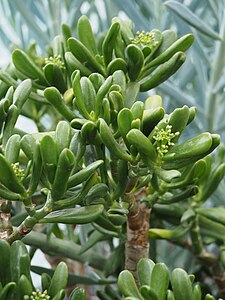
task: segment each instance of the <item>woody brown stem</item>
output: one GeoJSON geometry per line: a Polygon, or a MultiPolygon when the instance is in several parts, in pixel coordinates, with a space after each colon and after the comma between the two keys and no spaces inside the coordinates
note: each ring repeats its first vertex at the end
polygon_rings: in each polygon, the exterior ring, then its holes
{"type": "Polygon", "coordinates": [[[7,240],[8,238],[11,234],[13,230],[11,222],[11,202],[0,198],[0,239],[2,239],[7,240]]]}
{"type": "Polygon", "coordinates": [[[142,192],[133,196],[132,202],[128,216],[127,227],[127,238],[125,248],[125,268],[130,271],[133,275],[138,285],[137,264],[140,259],[149,256],[149,245],[148,234],[149,226],[150,210],[145,204],[140,202],[140,199],[145,195],[145,191],[143,189],[142,192]]]}

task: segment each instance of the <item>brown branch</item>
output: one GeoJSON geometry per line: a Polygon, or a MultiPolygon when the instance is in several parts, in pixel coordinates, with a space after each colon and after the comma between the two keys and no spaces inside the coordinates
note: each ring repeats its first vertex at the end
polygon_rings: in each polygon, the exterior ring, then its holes
{"type": "Polygon", "coordinates": [[[127,227],[127,238],[125,248],[125,268],[130,271],[133,275],[138,285],[137,264],[140,259],[144,257],[149,257],[149,245],[148,234],[149,228],[150,210],[145,203],[141,203],[140,201],[146,194],[146,190],[142,189],[138,194],[133,195],[129,195],[130,204],[130,208],[128,216],[127,227]]]}
{"type": "Polygon", "coordinates": [[[0,239],[2,239],[7,240],[8,238],[11,234],[13,230],[13,228],[11,222],[11,202],[0,198],[0,239]]]}

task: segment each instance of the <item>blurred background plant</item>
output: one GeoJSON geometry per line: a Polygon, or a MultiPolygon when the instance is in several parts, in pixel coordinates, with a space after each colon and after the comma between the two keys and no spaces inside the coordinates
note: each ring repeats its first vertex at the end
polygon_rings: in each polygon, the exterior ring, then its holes
{"type": "MultiPolygon", "coordinates": [[[[118,15],[123,18],[131,18],[135,25],[135,31],[140,30],[151,31],[154,27],[162,30],[170,28],[176,31],[178,36],[193,32],[195,36],[195,43],[188,53],[186,66],[169,80],[158,87],[155,92],[163,96],[165,109],[170,112],[176,107],[180,107],[185,104],[196,107],[198,112],[197,117],[192,126],[187,129],[185,139],[188,135],[193,136],[203,131],[218,132],[224,142],[225,138],[225,122],[224,118],[225,110],[224,100],[225,76],[225,0],[218,1],[208,0],[203,1],[195,0],[174,1],[134,0],[104,0],[75,1],[69,0],[64,1],[56,0],[0,0],[0,50],[1,54],[0,63],[4,69],[9,62],[11,50],[17,47],[27,50],[35,40],[39,54],[45,54],[46,47],[61,30],[61,24],[66,23],[71,26],[74,35],[75,34],[77,21],[82,14],[86,14],[89,18],[95,33],[100,33],[108,28],[113,17],[118,15]]],[[[183,267],[191,273],[194,269],[194,265],[189,262],[190,255],[181,248],[169,245],[164,241],[158,241],[153,243],[157,249],[157,259],[164,261],[172,268],[178,266],[183,267]],[[171,259],[172,254],[177,260],[171,259]],[[167,256],[169,250],[171,255],[167,256]]],[[[225,187],[225,183],[222,182],[213,197],[207,202],[207,206],[224,206],[223,196],[225,187]]],[[[84,240],[88,234],[88,228],[86,232],[82,232],[84,240]]]]}

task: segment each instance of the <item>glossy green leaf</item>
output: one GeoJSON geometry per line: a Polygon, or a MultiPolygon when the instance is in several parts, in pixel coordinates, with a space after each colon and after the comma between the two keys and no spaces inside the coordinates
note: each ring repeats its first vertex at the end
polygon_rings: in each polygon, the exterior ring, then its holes
{"type": "Polygon", "coordinates": [[[96,205],[92,205],[84,207],[80,207],[64,209],[50,213],[44,218],[39,221],[41,223],[54,223],[75,224],[84,224],[89,223],[95,221],[102,212],[103,212],[104,206],[100,204],[96,205]]]}

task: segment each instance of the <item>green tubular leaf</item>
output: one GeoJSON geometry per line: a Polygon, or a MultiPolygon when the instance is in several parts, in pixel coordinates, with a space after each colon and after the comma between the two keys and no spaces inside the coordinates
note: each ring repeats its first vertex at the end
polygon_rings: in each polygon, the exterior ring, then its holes
{"type": "Polygon", "coordinates": [[[96,94],[100,88],[103,84],[105,80],[105,78],[100,74],[96,73],[92,73],[92,75],[91,73],[89,77],[88,77],[92,83],[94,88],[95,88],[96,94]]]}
{"type": "Polygon", "coordinates": [[[2,129],[6,119],[7,115],[8,106],[9,102],[7,99],[5,100],[2,99],[0,103],[0,117],[1,115],[0,124],[0,132],[2,132],[2,129]]]}
{"type": "Polygon", "coordinates": [[[25,188],[23,186],[15,174],[11,165],[10,164],[2,154],[0,154],[0,171],[1,169],[0,176],[0,182],[11,191],[22,195],[26,194],[25,188]]]}
{"type": "Polygon", "coordinates": [[[52,164],[56,165],[58,160],[58,151],[57,146],[53,137],[49,135],[45,135],[42,139],[40,143],[40,148],[43,161],[47,164],[52,164]]]}
{"type": "Polygon", "coordinates": [[[189,118],[187,124],[187,125],[191,123],[194,119],[196,115],[197,110],[196,107],[190,107],[189,110],[189,118]]]}
{"type": "Polygon", "coordinates": [[[160,300],[165,300],[166,298],[167,291],[169,284],[169,273],[168,269],[165,264],[161,263],[157,263],[153,268],[151,275],[151,281],[150,285],[153,290],[160,300]]]}
{"type": "Polygon", "coordinates": [[[113,193],[112,197],[115,201],[117,199],[122,195],[123,195],[126,190],[128,183],[128,165],[127,161],[121,160],[119,160],[118,165],[117,174],[118,172],[117,181],[118,179],[117,184],[113,193]]]}
{"type": "Polygon", "coordinates": [[[9,108],[6,119],[5,124],[3,129],[3,133],[2,142],[3,146],[5,146],[8,140],[12,134],[15,127],[16,122],[19,116],[19,110],[13,103],[9,108]]]}
{"type": "Polygon", "coordinates": [[[3,288],[0,293],[0,299],[2,300],[6,300],[10,298],[16,289],[16,283],[14,282],[10,282],[6,284],[3,288]]]}
{"type": "Polygon", "coordinates": [[[92,83],[89,78],[85,77],[82,77],[80,81],[81,88],[84,102],[85,104],[86,110],[87,108],[88,113],[95,110],[95,103],[96,93],[92,83]]]}
{"type": "Polygon", "coordinates": [[[8,242],[2,239],[0,241],[0,254],[1,252],[0,259],[0,281],[3,286],[10,281],[10,267],[9,269],[10,263],[10,246],[8,242]]]}
{"type": "Polygon", "coordinates": [[[217,299],[213,296],[209,294],[206,294],[205,299],[206,300],[215,300],[217,299]]]}
{"type": "Polygon", "coordinates": [[[132,112],[127,108],[123,108],[119,113],[117,117],[117,119],[118,129],[126,144],[127,144],[127,140],[126,137],[127,133],[131,130],[131,124],[134,119],[133,116],[132,112]]]}
{"type": "Polygon", "coordinates": [[[41,283],[42,289],[43,291],[47,290],[48,292],[51,282],[51,277],[50,275],[46,273],[42,273],[41,276],[41,283]]]}
{"type": "Polygon", "coordinates": [[[113,288],[109,285],[108,284],[105,288],[105,290],[108,296],[109,295],[112,299],[116,300],[120,300],[121,298],[119,292],[113,288]]]}
{"type": "Polygon", "coordinates": [[[68,180],[74,165],[74,156],[71,150],[67,149],[63,149],[59,156],[59,157],[56,171],[51,193],[52,195],[53,200],[57,200],[61,198],[63,196],[67,189],[68,180]]]}
{"type": "Polygon", "coordinates": [[[208,199],[213,193],[217,188],[221,181],[224,177],[225,173],[225,163],[224,163],[222,164],[216,168],[217,169],[212,170],[212,174],[207,182],[207,183],[206,187],[205,185],[202,192],[200,196],[202,202],[208,199]]]}
{"type": "Polygon", "coordinates": [[[162,107],[158,107],[154,109],[148,109],[144,110],[143,117],[143,133],[147,136],[148,136],[158,123],[159,121],[163,119],[165,113],[163,108],[162,107]]]}
{"type": "Polygon", "coordinates": [[[102,201],[104,204],[104,200],[103,198],[107,195],[108,191],[108,187],[103,183],[98,183],[91,187],[86,197],[85,198],[85,202],[87,205],[91,204],[102,204],[102,201]],[[95,202],[96,200],[97,202],[97,203],[95,202]]]}
{"type": "MultiPolygon", "coordinates": [[[[90,144],[94,144],[99,142],[99,140],[97,138],[97,128],[95,123],[91,121],[87,121],[82,127],[81,131],[81,135],[86,142],[86,143],[90,144]]],[[[100,142],[101,144],[101,141],[100,142]]]]}
{"type": "Polygon", "coordinates": [[[82,245],[81,246],[79,253],[80,254],[82,254],[91,248],[99,242],[105,239],[105,236],[101,233],[97,231],[93,231],[89,236],[87,241],[82,245]]]}
{"type": "Polygon", "coordinates": [[[70,72],[73,73],[76,69],[80,70],[81,74],[81,75],[88,76],[92,73],[90,69],[89,69],[80,62],[72,53],[68,51],[68,52],[65,53],[65,59],[70,72]]]}
{"type": "Polygon", "coordinates": [[[197,213],[215,222],[225,225],[225,210],[222,208],[207,208],[201,207],[196,209],[197,213]]]}
{"type": "Polygon", "coordinates": [[[157,95],[152,95],[150,96],[146,99],[144,103],[145,109],[146,110],[152,109],[153,110],[157,108],[162,107],[162,100],[161,96],[157,95]]]}
{"type": "Polygon", "coordinates": [[[18,84],[16,80],[6,71],[0,70],[0,78],[2,81],[10,86],[12,86],[11,90],[13,93],[13,87],[16,88],[18,84]]]}
{"type": "Polygon", "coordinates": [[[99,89],[96,96],[95,114],[96,119],[98,117],[101,110],[103,100],[106,95],[109,91],[112,85],[113,81],[113,77],[111,76],[109,76],[104,82],[100,88],[99,89]]]}
{"type": "Polygon", "coordinates": [[[67,90],[67,86],[65,81],[63,72],[62,71],[56,64],[52,63],[48,63],[48,64],[44,66],[43,71],[46,79],[49,84],[50,85],[55,87],[62,93],[63,93],[67,90]]]}
{"type": "Polygon", "coordinates": [[[59,291],[52,299],[53,300],[61,300],[65,298],[65,289],[63,289],[59,291]]]}
{"type": "Polygon", "coordinates": [[[174,133],[179,132],[179,136],[177,135],[174,139],[173,137],[173,142],[177,142],[177,139],[178,141],[180,135],[187,125],[189,120],[189,116],[190,114],[189,109],[186,105],[181,108],[176,108],[171,114],[169,118],[169,125],[173,126],[172,127],[172,132],[174,133]]]}
{"type": "Polygon", "coordinates": [[[126,80],[126,76],[124,72],[120,70],[118,70],[113,73],[113,84],[119,85],[120,89],[120,92],[123,98],[125,98],[126,94],[126,89],[127,85],[126,80]]]}
{"type": "Polygon", "coordinates": [[[125,60],[121,58],[116,58],[114,59],[108,64],[107,69],[107,74],[110,75],[111,75],[118,70],[120,70],[124,72],[125,73],[127,72],[127,68],[128,68],[127,64],[125,60]]]}
{"type": "Polygon", "coordinates": [[[82,169],[78,172],[77,173],[70,176],[68,183],[68,188],[70,188],[80,184],[81,183],[85,181],[95,172],[96,172],[97,168],[99,168],[99,166],[103,164],[104,161],[103,160],[99,160],[92,163],[83,169],[82,169]]]}
{"type": "Polygon", "coordinates": [[[128,58],[128,74],[131,81],[135,81],[140,73],[142,68],[144,64],[144,56],[142,52],[138,46],[132,44],[127,46],[126,50],[128,58]]]}
{"type": "Polygon", "coordinates": [[[152,239],[163,239],[172,240],[176,240],[184,236],[189,229],[188,227],[179,226],[172,230],[169,229],[153,228],[149,230],[149,238],[152,239]]]}
{"type": "Polygon", "coordinates": [[[68,269],[67,265],[63,262],[60,262],[57,266],[57,267],[52,278],[50,286],[48,292],[49,296],[52,298],[57,295],[57,293],[61,291],[63,288],[63,290],[66,288],[68,279],[68,269]]]}
{"type": "Polygon", "coordinates": [[[114,49],[115,53],[115,56],[119,58],[125,59],[125,44],[122,37],[121,31],[119,31],[117,37],[116,36],[116,41],[114,49]]]}
{"type": "Polygon", "coordinates": [[[75,157],[75,164],[77,164],[83,156],[85,152],[86,146],[86,142],[83,138],[80,132],[78,130],[73,136],[71,140],[69,149],[72,151],[75,157]]]}
{"type": "Polygon", "coordinates": [[[164,161],[171,160],[186,159],[201,155],[202,154],[207,152],[210,148],[212,144],[212,136],[209,132],[205,132],[179,145],[176,145],[173,147],[171,149],[163,158],[164,161]]]}
{"type": "Polygon", "coordinates": [[[152,163],[157,159],[157,155],[156,151],[154,147],[150,141],[140,130],[136,129],[131,129],[127,135],[126,135],[128,142],[136,148],[140,154],[143,160],[144,161],[148,164],[152,166],[152,163]]]}
{"type": "Polygon", "coordinates": [[[20,298],[20,299],[24,299],[24,296],[27,295],[31,295],[33,291],[33,287],[31,282],[30,281],[26,276],[27,275],[22,274],[20,278],[18,283],[18,287],[20,298]]]}
{"type": "Polygon", "coordinates": [[[113,51],[116,43],[118,32],[119,34],[120,28],[120,24],[116,22],[114,22],[109,29],[104,39],[102,46],[102,51],[104,59],[105,64],[106,66],[111,62],[112,58],[113,51]]]}
{"type": "Polygon", "coordinates": [[[42,170],[42,161],[40,148],[40,144],[38,142],[35,146],[34,151],[34,153],[32,161],[32,169],[31,178],[29,184],[28,191],[29,195],[33,195],[34,191],[35,192],[38,185],[40,181],[42,170]]]}
{"type": "Polygon", "coordinates": [[[112,20],[113,23],[119,23],[123,40],[124,40],[125,45],[131,44],[130,43],[131,39],[134,38],[133,31],[133,24],[131,20],[125,20],[125,21],[118,17],[114,17],[112,20]]]}
{"type": "Polygon", "coordinates": [[[167,293],[167,298],[165,299],[170,300],[176,300],[172,291],[170,290],[168,290],[167,293]]]}
{"type": "Polygon", "coordinates": [[[146,285],[142,285],[140,289],[141,294],[145,300],[158,300],[160,299],[152,288],[146,285]]]}
{"type": "Polygon", "coordinates": [[[172,273],[171,282],[175,298],[176,299],[188,300],[192,299],[192,285],[188,275],[183,269],[177,268],[175,269],[174,269],[172,273]]]}
{"type": "Polygon", "coordinates": [[[26,76],[32,79],[37,83],[41,85],[46,86],[48,85],[45,79],[43,72],[33,62],[29,56],[23,51],[19,49],[17,49],[13,51],[12,55],[12,59],[15,66],[17,70],[26,76]]]}
{"type": "Polygon", "coordinates": [[[201,288],[199,284],[196,284],[193,289],[193,292],[191,300],[200,300],[202,299],[202,295],[201,288]]]}
{"type": "Polygon", "coordinates": [[[66,24],[62,24],[62,31],[64,42],[66,48],[67,44],[66,46],[67,43],[67,41],[72,35],[72,34],[70,26],[66,24]]]}
{"type": "Polygon", "coordinates": [[[55,135],[55,142],[56,142],[59,153],[65,148],[69,148],[70,143],[71,139],[72,131],[70,125],[65,121],[60,121],[57,126],[56,128],[55,135]]]}
{"type": "Polygon", "coordinates": [[[182,175],[181,174],[179,171],[175,170],[164,170],[160,168],[155,170],[158,177],[159,177],[166,182],[170,182],[174,179],[178,178],[182,175]]]}
{"type": "Polygon", "coordinates": [[[145,285],[150,286],[151,278],[152,271],[155,264],[153,261],[148,258],[143,258],[138,262],[137,267],[138,277],[141,285],[145,285]]]}
{"type": "Polygon", "coordinates": [[[161,196],[158,202],[160,205],[160,203],[165,204],[169,204],[178,202],[183,201],[191,197],[196,195],[198,192],[199,191],[198,186],[194,186],[196,185],[192,186],[188,186],[185,190],[178,193],[177,194],[166,197],[162,196],[162,198],[161,196]]]}
{"type": "Polygon", "coordinates": [[[70,295],[68,300],[86,300],[86,290],[84,288],[76,287],[72,292],[70,295]]]}
{"type": "Polygon", "coordinates": [[[24,243],[18,240],[11,245],[10,256],[10,263],[11,277],[11,281],[18,283],[20,278],[22,274],[26,276],[30,282],[32,282],[30,272],[30,257],[27,251],[26,247],[24,243]]]}
{"type": "Polygon", "coordinates": [[[127,216],[125,215],[123,215],[119,213],[107,213],[109,219],[114,225],[118,225],[119,226],[124,224],[127,220],[127,216]]]}
{"type": "Polygon", "coordinates": [[[174,43],[157,57],[154,59],[144,67],[143,71],[146,71],[153,67],[155,67],[166,62],[167,61],[178,52],[184,52],[192,45],[194,41],[194,37],[193,34],[188,34],[184,36],[175,41],[174,43]]]}
{"type": "Polygon", "coordinates": [[[120,229],[120,227],[114,225],[108,218],[106,214],[101,214],[103,215],[99,215],[99,217],[95,220],[95,224],[99,225],[100,226],[106,230],[110,232],[112,232],[117,233],[120,229]]]}
{"type": "Polygon", "coordinates": [[[129,108],[133,107],[132,106],[135,102],[139,93],[140,89],[140,83],[138,82],[129,82],[127,85],[125,100],[125,107],[129,108]]]}
{"type": "Polygon", "coordinates": [[[87,48],[93,55],[97,55],[98,53],[94,35],[88,18],[87,16],[81,16],[79,19],[77,24],[78,36],[80,40],[87,48]]]}
{"type": "Polygon", "coordinates": [[[142,120],[144,111],[144,103],[141,101],[136,101],[132,106],[130,109],[131,112],[133,116],[134,120],[137,119],[138,119],[142,120]]]}
{"type": "Polygon", "coordinates": [[[64,102],[63,98],[58,90],[54,87],[49,87],[44,90],[44,95],[47,100],[52,104],[59,113],[69,121],[70,121],[77,116],[68,108],[64,102]]]}
{"type": "Polygon", "coordinates": [[[13,200],[17,201],[22,199],[22,196],[19,194],[13,192],[5,187],[4,185],[0,184],[0,197],[3,197],[1,198],[8,200],[12,200],[13,202],[13,200]]]}
{"type": "Polygon", "coordinates": [[[75,57],[82,63],[88,63],[88,65],[101,74],[104,74],[104,71],[102,67],[98,62],[91,52],[88,49],[88,48],[83,45],[80,41],[75,38],[72,37],[68,39],[68,45],[70,50],[75,57]]]}
{"type": "Polygon", "coordinates": [[[5,156],[6,160],[10,163],[14,163],[18,162],[20,147],[20,143],[21,137],[17,134],[15,134],[11,136],[7,142],[6,146],[5,147],[5,156]]]}
{"type": "Polygon", "coordinates": [[[75,224],[83,224],[90,223],[96,220],[102,213],[105,207],[101,204],[95,204],[97,205],[92,205],[84,207],[80,207],[64,209],[50,213],[44,218],[39,221],[41,223],[54,223],[75,224]]]}
{"type": "Polygon", "coordinates": [[[111,115],[110,104],[108,98],[104,98],[102,104],[102,112],[101,117],[105,120],[107,124],[110,124],[111,119],[111,115]]]}
{"type": "Polygon", "coordinates": [[[53,183],[55,177],[56,167],[58,160],[58,150],[56,144],[54,140],[51,136],[46,135],[41,141],[40,144],[41,155],[43,163],[43,166],[47,174],[48,179],[50,183],[53,183]]]}
{"type": "Polygon", "coordinates": [[[157,50],[154,54],[154,57],[157,57],[172,45],[177,39],[177,33],[172,30],[166,30],[162,32],[162,42],[157,50]]]}
{"type": "Polygon", "coordinates": [[[104,120],[100,118],[99,121],[99,132],[103,142],[107,148],[108,148],[112,155],[124,160],[128,161],[132,160],[130,156],[123,147],[119,144],[118,144],[113,135],[110,129],[107,124],[104,120]]]}
{"type": "Polygon", "coordinates": [[[79,111],[85,118],[90,119],[90,116],[87,110],[86,104],[84,100],[84,96],[82,92],[81,85],[80,72],[81,71],[77,70],[73,73],[73,78],[72,85],[75,98],[76,96],[75,102],[76,106],[79,111]]]}
{"type": "Polygon", "coordinates": [[[124,106],[124,100],[120,92],[116,91],[111,91],[113,92],[110,92],[108,97],[113,107],[117,112],[121,110],[124,106]]]}
{"type": "Polygon", "coordinates": [[[185,54],[183,52],[179,51],[180,52],[175,53],[170,59],[158,67],[155,72],[150,78],[146,80],[142,80],[142,82],[140,86],[140,91],[143,92],[147,91],[154,88],[160,84],[165,81],[175,73],[181,66],[184,62],[186,58],[185,54]]]}
{"type": "Polygon", "coordinates": [[[202,33],[216,40],[221,40],[221,38],[217,32],[216,32],[210,27],[205,23],[196,15],[184,5],[176,1],[168,1],[164,4],[178,16],[192,26],[198,30],[202,33]]]}
{"type": "Polygon", "coordinates": [[[128,270],[124,270],[119,274],[118,281],[118,286],[121,293],[126,297],[133,297],[139,299],[143,299],[136,285],[133,275],[128,270]]]}
{"type": "Polygon", "coordinates": [[[214,239],[220,240],[223,241],[225,240],[225,233],[224,235],[225,230],[225,226],[220,223],[210,220],[212,219],[207,218],[200,214],[198,214],[199,222],[201,230],[201,231],[204,236],[211,237],[214,239]]]}
{"type": "Polygon", "coordinates": [[[111,300],[111,297],[109,295],[108,296],[106,292],[98,290],[96,294],[97,294],[98,298],[98,299],[105,300],[111,300]]]}
{"type": "Polygon", "coordinates": [[[28,98],[31,92],[32,88],[32,81],[29,79],[25,79],[27,80],[22,81],[18,86],[15,91],[13,95],[13,103],[17,106],[19,110],[21,109],[25,102],[28,98]]]}
{"type": "Polygon", "coordinates": [[[186,173],[184,178],[182,175],[178,180],[165,184],[165,187],[168,189],[174,189],[186,187],[187,185],[192,184],[198,179],[202,177],[202,176],[205,172],[206,168],[206,164],[204,160],[203,159],[199,160],[193,165],[187,175],[186,173]]]}
{"type": "Polygon", "coordinates": [[[24,135],[21,140],[20,143],[21,148],[25,154],[28,158],[29,159],[31,160],[33,156],[35,147],[36,145],[36,141],[34,137],[30,134],[26,134],[28,135],[24,135]]]}

